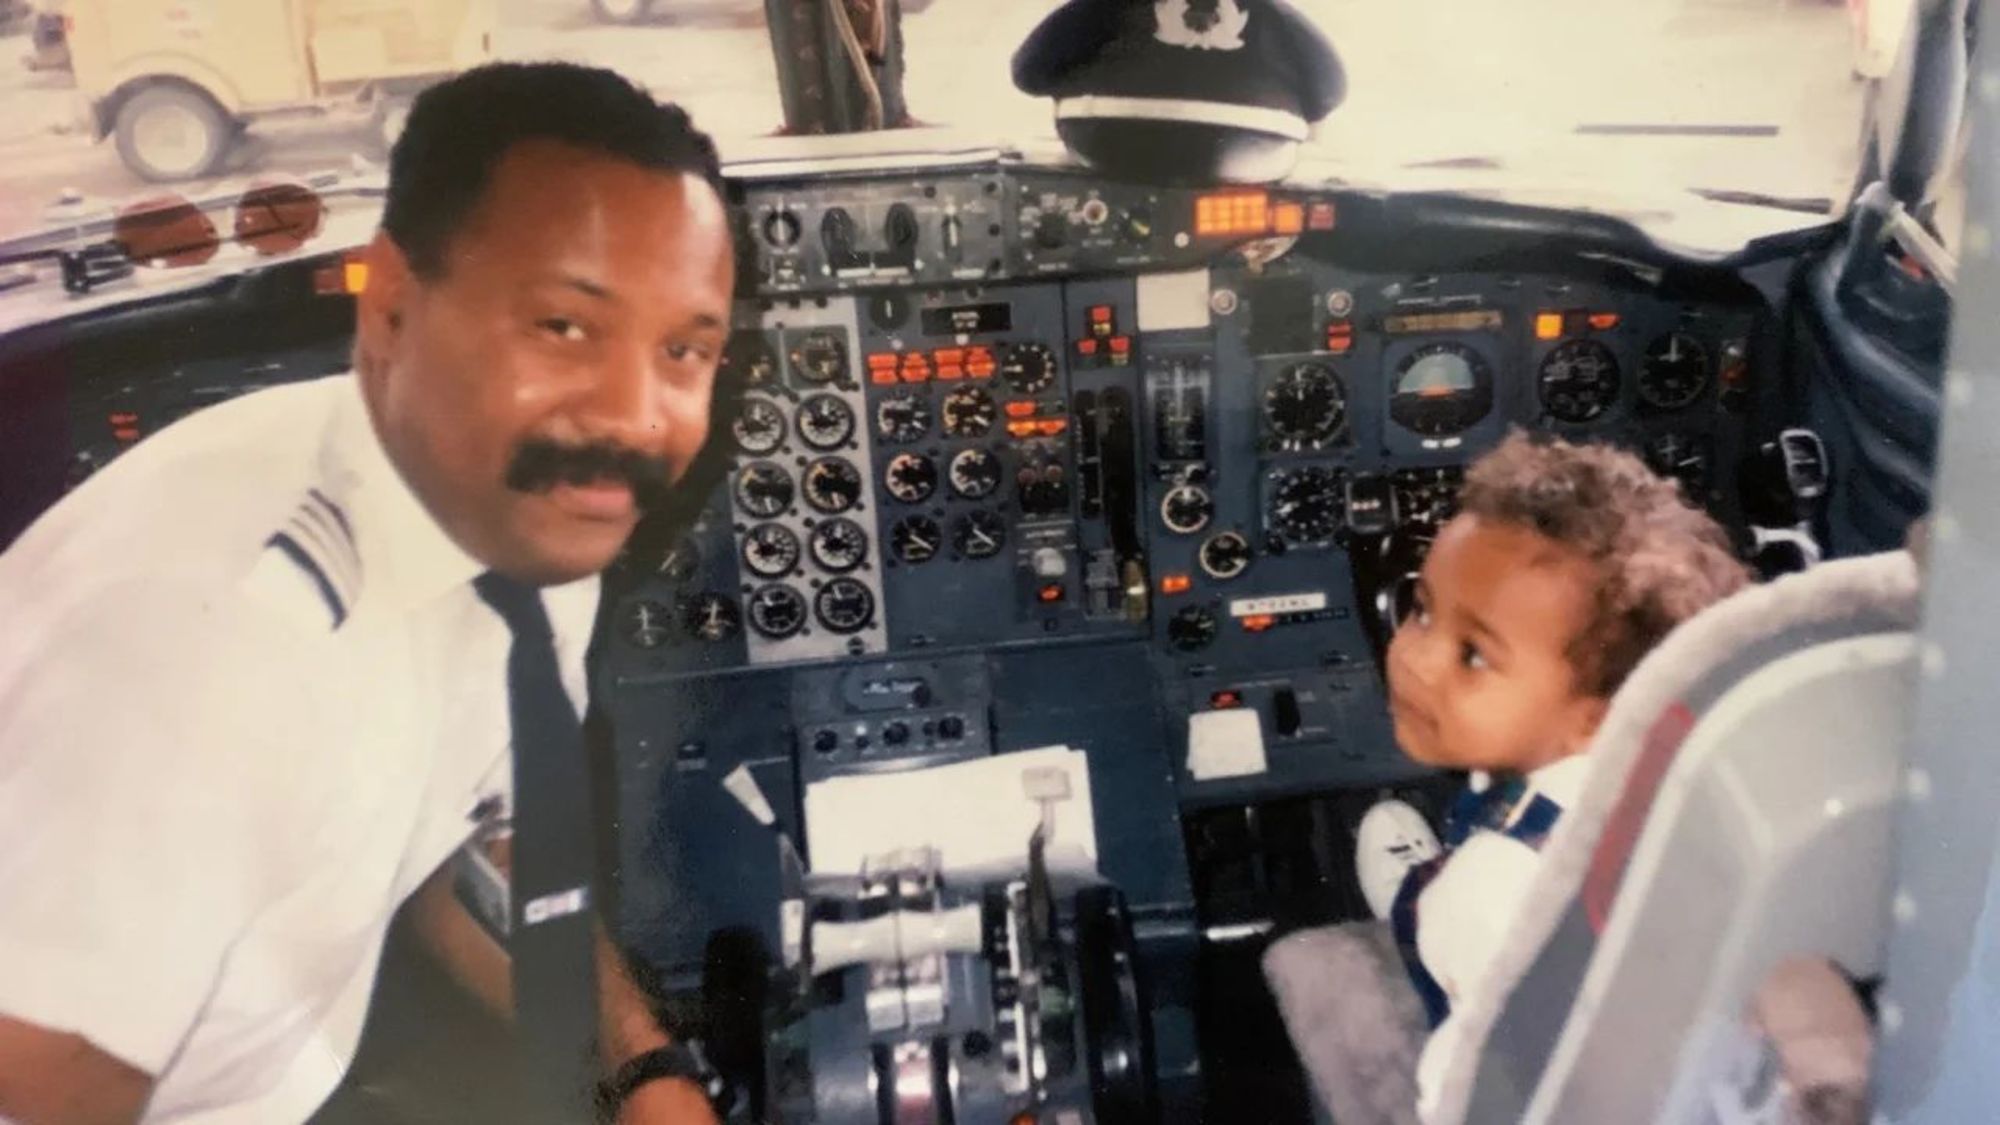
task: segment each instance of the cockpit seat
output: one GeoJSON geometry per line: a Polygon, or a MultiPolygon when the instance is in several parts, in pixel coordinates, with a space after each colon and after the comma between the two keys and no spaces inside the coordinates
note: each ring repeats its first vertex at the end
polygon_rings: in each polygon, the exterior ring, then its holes
{"type": "MultiPolygon", "coordinates": [[[[1879,975],[1890,914],[1891,824],[1901,788],[1903,745],[1917,658],[1918,567],[1906,552],[1830,562],[1743,592],[1685,624],[1646,659],[1619,693],[1591,750],[1593,770],[1581,801],[1562,818],[1544,848],[1545,865],[1486,982],[1454,1007],[1469,1043],[1442,1075],[1435,1119],[1446,1122],[1698,1120],[1741,1066],[1745,1013],[1764,979],[1794,955],[1826,957],[1854,979],[1879,975]]],[[[1264,971],[1324,1111],[1341,1125],[1405,1122],[1415,1115],[1383,1095],[1414,1096],[1413,1064],[1425,1034],[1405,975],[1378,923],[1351,923],[1289,935],[1266,952],[1264,971]]]]}

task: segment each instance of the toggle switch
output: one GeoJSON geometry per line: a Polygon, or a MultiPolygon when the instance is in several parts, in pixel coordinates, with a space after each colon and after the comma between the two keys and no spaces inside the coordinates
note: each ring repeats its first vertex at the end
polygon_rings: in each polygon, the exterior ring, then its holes
{"type": "Polygon", "coordinates": [[[1273,724],[1275,732],[1281,737],[1296,737],[1302,726],[1302,716],[1295,691],[1288,686],[1276,690],[1273,695],[1273,724]]]}

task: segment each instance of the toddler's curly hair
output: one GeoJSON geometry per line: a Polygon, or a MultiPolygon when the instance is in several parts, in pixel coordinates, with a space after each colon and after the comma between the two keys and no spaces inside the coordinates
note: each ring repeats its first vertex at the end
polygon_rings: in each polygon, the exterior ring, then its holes
{"type": "Polygon", "coordinates": [[[1751,576],[1732,550],[1727,533],[1710,515],[1686,503],[1676,482],[1657,475],[1634,454],[1606,444],[1571,442],[1517,431],[1470,467],[1459,499],[1461,512],[1535,532],[1586,557],[1599,574],[1592,614],[1568,652],[1582,692],[1610,697],[1646,654],[1678,624],[1748,584],[1751,576]]]}

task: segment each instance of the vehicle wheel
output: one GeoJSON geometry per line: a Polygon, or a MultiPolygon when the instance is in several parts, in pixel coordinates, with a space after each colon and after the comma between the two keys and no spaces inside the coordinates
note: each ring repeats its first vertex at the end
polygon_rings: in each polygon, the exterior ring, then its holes
{"type": "Polygon", "coordinates": [[[192,179],[207,175],[220,165],[238,131],[238,123],[210,98],[195,89],[175,84],[156,84],[137,91],[118,108],[115,126],[116,145],[123,161],[131,170],[146,180],[158,182],[192,179]]]}
{"type": "Polygon", "coordinates": [[[653,5],[653,0],[591,0],[592,7],[599,19],[607,22],[621,24],[632,24],[640,22],[648,16],[653,5]]]}

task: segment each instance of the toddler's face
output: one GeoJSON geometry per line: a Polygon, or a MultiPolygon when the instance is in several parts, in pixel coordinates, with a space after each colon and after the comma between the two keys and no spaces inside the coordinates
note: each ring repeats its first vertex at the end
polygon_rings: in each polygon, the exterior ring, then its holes
{"type": "Polygon", "coordinates": [[[1448,768],[1523,773],[1584,749],[1608,702],[1580,691],[1568,648],[1589,622],[1597,575],[1585,556],[1531,530],[1469,516],[1455,517],[1441,532],[1421,571],[1413,610],[1397,630],[1389,649],[1388,678],[1396,737],[1404,752],[1418,762],[1448,768]]]}

